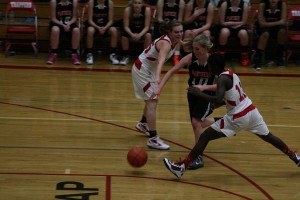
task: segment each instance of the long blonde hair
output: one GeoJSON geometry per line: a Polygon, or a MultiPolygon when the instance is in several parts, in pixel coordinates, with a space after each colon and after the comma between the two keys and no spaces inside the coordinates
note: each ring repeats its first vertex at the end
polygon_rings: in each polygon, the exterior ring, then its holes
{"type": "Polygon", "coordinates": [[[203,47],[209,49],[211,49],[213,46],[213,44],[209,37],[207,37],[207,36],[203,34],[200,34],[198,35],[192,39],[193,38],[186,39],[183,41],[181,43],[184,50],[184,51],[188,52],[192,52],[192,45],[194,42],[198,43],[203,47]]]}

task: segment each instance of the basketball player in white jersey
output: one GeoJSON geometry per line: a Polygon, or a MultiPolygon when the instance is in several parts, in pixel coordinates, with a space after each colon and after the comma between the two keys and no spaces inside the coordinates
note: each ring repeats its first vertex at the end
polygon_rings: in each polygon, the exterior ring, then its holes
{"type": "Polygon", "coordinates": [[[133,65],[132,70],[132,76],[135,94],[137,99],[143,99],[145,103],[143,114],[141,121],[136,125],[136,129],[137,129],[145,134],[150,137],[147,143],[147,147],[158,149],[166,150],[170,148],[169,145],[165,144],[158,136],[156,129],[156,112],[158,101],[158,96],[151,98],[152,93],[156,88],[160,81],[160,77],[162,69],[164,64],[173,54],[175,50],[175,46],[181,41],[183,33],[183,28],[182,24],[175,20],[171,22],[162,24],[161,30],[164,32],[164,35],[157,39],[148,46],[138,57],[133,65]]]}
{"type": "Polygon", "coordinates": [[[225,103],[227,110],[227,114],[213,124],[202,133],[197,144],[194,147],[186,158],[180,162],[172,162],[166,158],[163,159],[165,165],[173,174],[179,178],[184,174],[186,167],[196,159],[199,154],[202,155],[208,143],[212,140],[224,137],[230,137],[242,130],[245,130],[253,133],[265,141],[271,144],[285,154],[300,167],[300,156],[293,151],[279,138],[275,136],[269,131],[267,126],[257,108],[252,103],[252,102],[243,91],[240,80],[236,74],[229,70],[225,70],[225,59],[223,55],[218,54],[214,54],[209,57],[208,61],[210,72],[218,76],[216,94],[213,96],[203,93],[199,87],[195,86],[189,87],[188,92],[201,98],[203,98],[213,103],[221,104],[225,103]]]}

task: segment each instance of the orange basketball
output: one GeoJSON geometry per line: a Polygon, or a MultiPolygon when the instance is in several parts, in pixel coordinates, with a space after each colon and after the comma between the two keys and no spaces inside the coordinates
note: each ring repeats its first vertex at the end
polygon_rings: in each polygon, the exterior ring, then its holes
{"type": "Polygon", "coordinates": [[[147,161],[147,154],[146,150],[142,147],[133,147],[127,154],[127,160],[130,165],[137,168],[141,167],[145,165],[147,161]]]}

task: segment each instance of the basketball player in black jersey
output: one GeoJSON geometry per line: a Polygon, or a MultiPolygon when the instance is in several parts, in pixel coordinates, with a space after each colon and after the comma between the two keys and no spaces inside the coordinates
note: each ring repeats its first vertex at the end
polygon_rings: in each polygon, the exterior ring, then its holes
{"type": "MultiPolygon", "coordinates": [[[[196,1],[191,1],[188,3],[186,5],[184,20],[184,24],[186,25],[185,30],[186,28],[184,35],[184,41],[191,40],[198,35],[202,33],[206,35],[207,37],[211,37],[211,27],[213,23],[214,7],[213,3],[212,3],[208,0],[194,0],[196,1]]],[[[186,52],[184,52],[184,55],[189,54],[186,52]]]]}
{"type": "Polygon", "coordinates": [[[262,0],[259,5],[258,16],[258,24],[256,32],[259,37],[255,56],[254,61],[254,67],[257,71],[261,69],[262,60],[262,56],[264,53],[267,44],[270,37],[277,38],[277,53],[276,57],[278,58],[277,63],[278,66],[285,66],[285,46],[287,35],[286,27],[287,17],[287,7],[286,3],[281,0],[262,0]]]}
{"type": "Polygon", "coordinates": [[[122,49],[121,53],[122,55],[122,59],[120,60],[120,64],[123,65],[127,65],[129,61],[129,52],[128,54],[129,46],[129,41],[138,41],[143,40],[144,46],[144,48],[148,47],[151,44],[152,40],[152,36],[150,32],[151,14],[151,12],[150,7],[146,7],[144,4],[144,0],[131,0],[129,6],[125,8],[124,12],[123,23],[123,29],[121,35],[121,43],[122,49]]]}
{"type": "Polygon", "coordinates": [[[76,65],[80,65],[80,61],[77,52],[79,48],[80,40],[80,31],[78,25],[76,24],[77,18],[77,12],[78,0],[50,0],[50,9],[51,15],[49,28],[50,28],[50,43],[51,48],[49,56],[46,64],[53,64],[56,62],[59,44],[60,36],[62,34],[67,34],[68,37],[71,38],[72,58],[72,63],[76,65]]]}
{"type": "MultiPolygon", "coordinates": [[[[192,52],[181,59],[179,63],[170,69],[165,75],[159,84],[157,88],[153,93],[153,97],[160,94],[163,88],[172,75],[179,71],[182,67],[188,66],[189,72],[188,86],[198,85],[202,87],[204,93],[212,95],[216,88],[215,81],[215,76],[210,73],[208,69],[207,61],[209,57],[209,51],[213,45],[211,41],[208,37],[203,34],[200,34],[193,39],[190,44],[191,46],[193,43],[193,48],[192,52]]],[[[200,99],[190,94],[187,94],[191,124],[194,132],[195,144],[198,141],[200,136],[206,127],[207,127],[216,121],[214,118],[207,118],[213,111],[213,105],[208,102],[208,101],[200,99]]],[[[201,154],[188,167],[188,169],[195,169],[203,167],[204,163],[201,154]]]]}
{"type": "Polygon", "coordinates": [[[249,8],[247,3],[242,0],[227,0],[222,3],[220,9],[220,24],[221,28],[219,38],[219,49],[222,54],[226,53],[225,52],[225,47],[227,44],[229,37],[235,37],[239,38],[241,46],[241,66],[248,66],[250,62],[248,52],[249,41],[247,24],[248,16],[248,12],[249,8]]]}
{"type": "Polygon", "coordinates": [[[110,36],[110,53],[109,57],[113,65],[120,64],[116,54],[116,50],[118,41],[118,32],[117,28],[113,26],[114,14],[114,6],[113,1],[109,0],[90,0],[88,4],[88,20],[86,25],[87,29],[87,35],[86,37],[87,41],[86,56],[87,54],[86,63],[89,64],[93,64],[93,51],[94,37],[96,36],[105,37],[110,36]]]}
{"type": "MultiPolygon", "coordinates": [[[[176,20],[181,23],[183,20],[184,11],[185,7],[185,3],[184,0],[158,0],[157,5],[157,21],[155,24],[153,34],[153,38],[155,39],[161,36],[162,35],[159,30],[159,26],[162,22],[166,22],[167,23],[171,21],[176,20]]],[[[180,49],[181,47],[179,42],[176,47],[175,52],[173,56],[173,63],[176,64],[179,62],[180,58],[180,49]]]]}

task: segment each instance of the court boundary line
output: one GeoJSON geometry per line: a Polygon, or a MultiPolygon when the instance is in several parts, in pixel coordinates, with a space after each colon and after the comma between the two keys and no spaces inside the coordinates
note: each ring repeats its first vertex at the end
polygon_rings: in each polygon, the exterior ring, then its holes
{"type": "MultiPolygon", "coordinates": [[[[93,118],[83,116],[75,114],[64,112],[54,110],[43,108],[25,105],[18,104],[5,102],[0,101],[0,104],[4,104],[5,105],[22,107],[39,110],[44,110],[42,111],[57,113],[65,115],[72,116],[85,119],[89,119],[89,120],[107,124],[118,127],[127,129],[128,130],[133,130],[137,132],[139,132],[131,128],[124,126],[119,125],[114,123],[107,122],[93,118]]],[[[217,160],[212,157],[205,154],[202,154],[206,157],[226,168],[238,175],[248,182],[264,195],[268,200],[273,200],[272,196],[265,190],[259,185],[247,176],[230,166],[222,162],[217,160]]],[[[186,149],[191,150],[191,149],[185,146],[167,139],[165,138],[161,138],[168,142],[183,148],[186,149]]]]}
{"type": "MultiPolygon", "coordinates": [[[[71,67],[50,66],[33,66],[7,65],[0,65],[0,68],[5,69],[12,69],[33,70],[37,70],[66,71],[90,72],[114,72],[131,73],[131,69],[122,69],[96,68],[89,68],[85,67],[83,68],[77,67],[79,68],[74,67],[70,68],[71,67]]],[[[235,72],[237,75],[242,76],[248,76],[267,77],[272,77],[293,78],[299,78],[300,74],[279,73],[264,73],[260,71],[261,72],[235,72]]],[[[186,70],[184,71],[180,71],[176,73],[178,74],[187,74],[190,72],[186,70]]],[[[168,71],[166,70],[162,70],[162,73],[166,73],[168,71]]]]}

